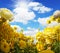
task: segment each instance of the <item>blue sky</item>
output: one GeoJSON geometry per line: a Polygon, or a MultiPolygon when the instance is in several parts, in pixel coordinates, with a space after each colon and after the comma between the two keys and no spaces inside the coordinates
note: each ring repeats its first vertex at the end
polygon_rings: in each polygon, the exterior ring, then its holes
{"type": "Polygon", "coordinates": [[[19,27],[24,29],[25,30],[32,29],[36,30],[35,29],[41,28],[39,29],[42,30],[45,28],[46,24],[46,20],[52,15],[54,11],[59,10],[60,10],[60,0],[0,0],[0,8],[8,8],[9,9],[14,13],[14,17],[15,17],[13,21],[9,24],[14,25],[20,26],[19,27]]]}

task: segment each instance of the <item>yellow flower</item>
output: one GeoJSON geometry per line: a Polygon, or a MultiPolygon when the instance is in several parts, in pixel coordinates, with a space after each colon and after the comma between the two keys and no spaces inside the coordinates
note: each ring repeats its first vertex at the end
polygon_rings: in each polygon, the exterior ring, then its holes
{"type": "Polygon", "coordinates": [[[59,16],[56,20],[56,22],[60,23],[60,18],[59,16]]]}
{"type": "Polygon", "coordinates": [[[50,16],[50,19],[48,20],[47,21],[48,24],[52,23],[50,22],[57,20],[53,17],[55,16],[50,16]]]}
{"type": "Polygon", "coordinates": [[[48,27],[46,28],[45,28],[43,32],[45,32],[43,33],[47,35],[52,33],[53,32],[53,28],[49,27],[48,27]]]}
{"type": "Polygon", "coordinates": [[[54,18],[56,18],[60,17],[60,10],[56,10],[53,14],[54,18]]]}
{"type": "Polygon", "coordinates": [[[32,37],[28,40],[31,42],[35,41],[34,40],[34,37],[32,37]]]}
{"type": "Polygon", "coordinates": [[[7,20],[12,20],[13,14],[11,11],[6,8],[0,8],[0,12],[1,18],[3,18],[7,20]]]}
{"type": "Polygon", "coordinates": [[[58,34],[60,33],[60,25],[58,25],[54,27],[54,31],[57,35],[58,34]]]}
{"type": "Polygon", "coordinates": [[[43,35],[42,32],[37,32],[36,37],[37,40],[39,37],[43,35]]]}
{"type": "Polygon", "coordinates": [[[17,26],[12,27],[16,30],[17,30],[17,26]]]}
{"type": "Polygon", "coordinates": [[[9,44],[11,49],[14,49],[15,39],[12,39],[9,44]]]}
{"type": "Polygon", "coordinates": [[[33,43],[31,42],[27,42],[30,47],[33,47],[33,43]]]}
{"type": "Polygon", "coordinates": [[[53,51],[48,49],[48,50],[41,51],[40,53],[55,53],[53,51]]]}
{"type": "Polygon", "coordinates": [[[60,41],[60,33],[57,38],[58,41],[60,41]]]}
{"type": "Polygon", "coordinates": [[[54,16],[51,16],[50,19],[51,21],[55,21],[55,20],[54,16]]]}
{"type": "Polygon", "coordinates": [[[16,31],[14,37],[17,38],[19,38],[19,33],[17,32],[16,31]]]}
{"type": "Polygon", "coordinates": [[[39,32],[36,34],[36,38],[37,40],[42,42],[43,44],[45,41],[45,37],[44,36],[46,35],[41,32],[39,32]]]}
{"type": "Polygon", "coordinates": [[[51,22],[51,20],[47,20],[47,24],[50,24],[51,22]]]}
{"type": "Polygon", "coordinates": [[[60,11],[58,10],[59,11],[55,11],[53,15],[51,16],[49,20],[47,20],[49,25],[52,21],[55,21],[59,23],[60,23],[60,11]]]}
{"type": "Polygon", "coordinates": [[[24,40],[24,35],[21,31],[19,34],[19,38],[23,40],[24,40]]]}
{"type": "Polygon", "coordinates": [[[31,36],[27,35],[29,36],[26,36],[26,38],[27,40],[31,39],[31,36]]]}
{"type": "Polygon", "coordinates": [[[0,48],[3,52],[8,53],[10,50],[10,45],[5,41],[0,43],[2,44],[0,45],[1,47],[0,48]]]}
{"type": "Polygon", "coordinates": [[[27,46],[25,41],[21,40],[20,39],[19,44],[20,48],[25,48],[27,46]]]}
{"type": "Polygon", "coordinates": [[[40,43],[37,43],[36,47],[38,51],[40,51],[44,50],[44,44],[40,43]]]}
{"type": "Polygon", "coordinates": [[[49,38],[46,38],[46,44],[52,44],[53,42],[53,40],[49,38]]]}
{"type": "Polygon", "coordinates": [[[14,36],[15,32],[14,34],[14,31],[9,24],[5,22],[5,24],[4,22],[1,26],[0,24],[0,33],[1,37],[0,38],[2,37],[2,39],[11,40],[14,36]]]}
{"type": "Polygon", "coordinates": [[[51,28],[48,28],[48,27],[44,29],[44,33],[50,32],[51,30],[51,28]]]}

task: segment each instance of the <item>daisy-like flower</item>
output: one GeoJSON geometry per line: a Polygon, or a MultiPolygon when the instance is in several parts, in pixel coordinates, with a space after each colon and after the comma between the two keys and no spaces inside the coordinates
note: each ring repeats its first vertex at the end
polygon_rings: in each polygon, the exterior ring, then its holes
{"type": "Polygon", "coordinates": [[[25,48],[27,46],[25,41],[21,40],[20,39],[19,44],[20,48],[25,48]]]}
{"type": "Polygon", "coordinates": [[[50,24],[51,22],[51,20],[47,20],[47,23],[50,24]]]}
{"type": "Polygon", "coordinates": [[[46,44],[52,44],[53,42],[53,40],[49,38],[46,38],[46,44]]]}
{"type": "Polygon", "coordinates": [[[54,17],[56,18],[60,17],[60,10],[56,10],[53,14],[54,17]]]}
{"type": "Polygon", "coordinates": [[[19,38],[23,40],[24,40],[24,35],[21,31],[19,34],[19,38]]]}
{"type": "Polygon", "coordinates": [[[60,23],[60,18],[59,16],[56,20],[56,22],[60,23]]]}
{"type": "Polygon", "coordinates": [[[1,43],[0,47],[1,51],[5,52],[3,53],[8,53],[10,50],[10,45],[5,41],[1,41],[1,43]]]}
{"type": "Polygon", "coordinates": [[[44,44],[41,43],[37,43],[36,46],[37,50],[40,51],[44,50],[44,44]]]}
{"type": "MultiPolygon", "coordinates": [[[[13,18],[13,14],[9,9],[5,8],[0,8],[0,15],[1,19],[8,20],[11,21],[13,18]]],[[[2,20],[2,21],[3,21],[4,20],[2,20]]]]}
{"type": "Polygon", "coordinates": [[[0,33],[1,37],[0,38],[2,37],[2,39],[10,40],[14,37],[15,33],[14,31],[8,23],[4,22],[1,26],[0,24],[0,33]]]}
{"type": "Polygon", "coordinates": [[[47,49],[48,50],[45,50],[39,53],[55,53],[51,50],[47,49]]]}
{"type": "Polygon", "coordinates": [[[60,10],[56,10],[50,18],[51,19],[47,20],[48,25],[49,24],[53,21],[55,21],[59,23],[60,23],[60,10]]]}

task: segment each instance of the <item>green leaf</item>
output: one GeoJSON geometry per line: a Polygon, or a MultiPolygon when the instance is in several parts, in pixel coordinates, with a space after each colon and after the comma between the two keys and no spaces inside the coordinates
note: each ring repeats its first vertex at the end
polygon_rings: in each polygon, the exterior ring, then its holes
{"type": "Polygon", "coordinates": [[[60,53],[60,42],[59,41],[55,42],[52,46],[52,50],[56,53],[60,53]]]}
{"type": "Polygon", "coordinates": [[[14,53],[20,53],[20,49],[18,45],[16,44],[18,43],[15,43],[14,48],[14,53]]]}

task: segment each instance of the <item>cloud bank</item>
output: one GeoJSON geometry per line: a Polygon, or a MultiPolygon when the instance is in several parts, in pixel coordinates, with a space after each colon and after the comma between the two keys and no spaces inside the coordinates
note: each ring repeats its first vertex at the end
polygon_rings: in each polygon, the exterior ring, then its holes
{"type": "Polygon", "coordinates": [[[19,22],[25,24],[27,24],[30,20],[34,20],[35,19],[37,14],[35,14],[35,11],[39,13],[44,13],[52,11],[52,8],[49,8],[38,2],[34,2],[26,1],[27,2],[18,0],[18,2],[16,1],[14,10],[13,11],[15,15],[14,14],[15,19],[12,21],[19,22]]]}

